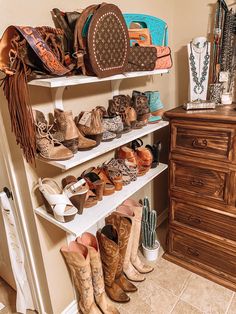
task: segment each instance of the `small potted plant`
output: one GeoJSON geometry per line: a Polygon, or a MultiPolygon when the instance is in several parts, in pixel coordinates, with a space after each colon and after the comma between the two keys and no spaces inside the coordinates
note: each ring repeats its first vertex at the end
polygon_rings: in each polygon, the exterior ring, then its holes
{"type": "Polygon", "coordinates": [[[144,257],[149,261],[154,261],[157,259],[159,251],[160,244],[157,239],[156,231],[157,219],[157,214],[155,210],[151,210],[148,198],[146,197],[143,202],[142,226],[142,244],[144,257]]]}

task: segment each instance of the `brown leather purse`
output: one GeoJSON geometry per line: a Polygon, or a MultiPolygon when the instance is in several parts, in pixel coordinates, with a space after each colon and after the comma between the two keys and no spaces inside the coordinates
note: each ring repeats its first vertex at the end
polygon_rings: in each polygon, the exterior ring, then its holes
{"type": "Polygon", "coordinates": [[[130,48],[130,52],[129,57],[128,64],[126,68],[126,72],[141,71],[151,71],[155,69],[157,58],[157,49],[154,47],[152,47],[140,46],[136,44],[136,45],[130,48]]]}
{"type": "Polygon", "coordinates": [[[77,69],[82,71],[83,75],[95,75],[101,78],[125,72],[127,66],[129,53],[129,43],[128,30],[122,14],[119,8],[112,4],[103,3],[99,5],[92,5],[86,8],[81,14],[76,23],[74,37],[74,48],[75,52],[74,54],[77,59],[77,69]]]}
{"type": "Polygon", "coordinates": [[[15,133],[17,144],[19,144],[27,161],[30,162],[34,161],[36,150],[36,141],[34,124],[32,110],[30,103],[28,87],[28,80],[38,74],[59,76],[67,74],[70,70],[63,65],[64,60],[63,37],[62,31],[48,27],[33,28],[26,26],[10,26],[5,31],[0,41],[0,70],[6,74],[6,76],[3,81],[3,85],[4,93],[7,98],[13,132],[15,133]]]}

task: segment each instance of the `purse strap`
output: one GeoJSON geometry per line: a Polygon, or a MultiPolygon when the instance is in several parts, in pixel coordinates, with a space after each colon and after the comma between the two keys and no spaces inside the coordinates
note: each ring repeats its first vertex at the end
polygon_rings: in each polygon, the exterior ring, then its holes
{"type": "Polygon", "coordinates": [[[46,43],[42,38],[39,33],[35,28],[27,26],[15,26],[15,27],[22,35],[26,40],[30,46],[42,62],[45,68],[49,73],[54,75],[61,76],[66,74],[71,71],[69,70],[71,69],[66,68],[57,58],[46,43]]]}

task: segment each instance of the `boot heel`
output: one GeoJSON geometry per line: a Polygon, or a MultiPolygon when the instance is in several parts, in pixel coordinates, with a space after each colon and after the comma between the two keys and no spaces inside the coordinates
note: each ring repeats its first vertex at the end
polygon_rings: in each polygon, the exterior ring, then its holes
{"type": "Polygon", "coordinates": [[[63,141],[63,145],[69,149],[70,150],[71,150],[73,154],[76,154],[78,150],[78,138],[73,138],[75,139],[67,140],[63,141]]]}
{"type": "Polygon", "coordinates": [[[99,133],[99,134],[92,135],[88,135],[88,139],[89,138],[93,140],[96,141],[96,146],[97,146],[101,143],[103,135],[103,133],[99,133]]]}
{"type": "Polygon", "coordinates": [[[95,193],[98,199],[98,201],[101,201],[103,198],[104,184],[103,182],[100,184],[95,184],[95,193]]]}
{"type": "Polygon", "coordinates": [[[76,195],[71,197],[70,200],[74,206],[78,209],[78,214],[81,215],[83,214],[83,211],[85,204],[87,192],[85,193],[84,193],[80,195],[76,194],[76,195]]]}

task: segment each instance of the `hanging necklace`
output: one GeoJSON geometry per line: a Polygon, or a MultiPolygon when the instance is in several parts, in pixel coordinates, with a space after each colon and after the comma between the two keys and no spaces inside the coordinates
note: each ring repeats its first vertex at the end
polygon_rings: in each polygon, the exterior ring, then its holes
{"type": "MultiPolygon", "coordinates": [[[[204,57],[202,72],[199,78],[198,75],[196,67],[196,62],[195,57],[193,53],[193,45],[194,45],[191,41],[190,44],[190,56],[189,58],[190,62],[190,66],[194,83],[195,83],[194,90],[195,94],[202,94],[204,90],[203,82],[206,80],[208,69],[209,62],[210,58],[208,46],[208,42],[205,42],[203,46],[203,50],[199,49],[199,46],[200,45],[196,45],[195,48],[197,48],[200,50],[198,51],[195,50],[195,52],[199,54],[200,57],[206,45],[206,53],[204,57]]],[[[201,62],[199,62],[199,75],[200,73],[200,68],[201,62]]]]}

